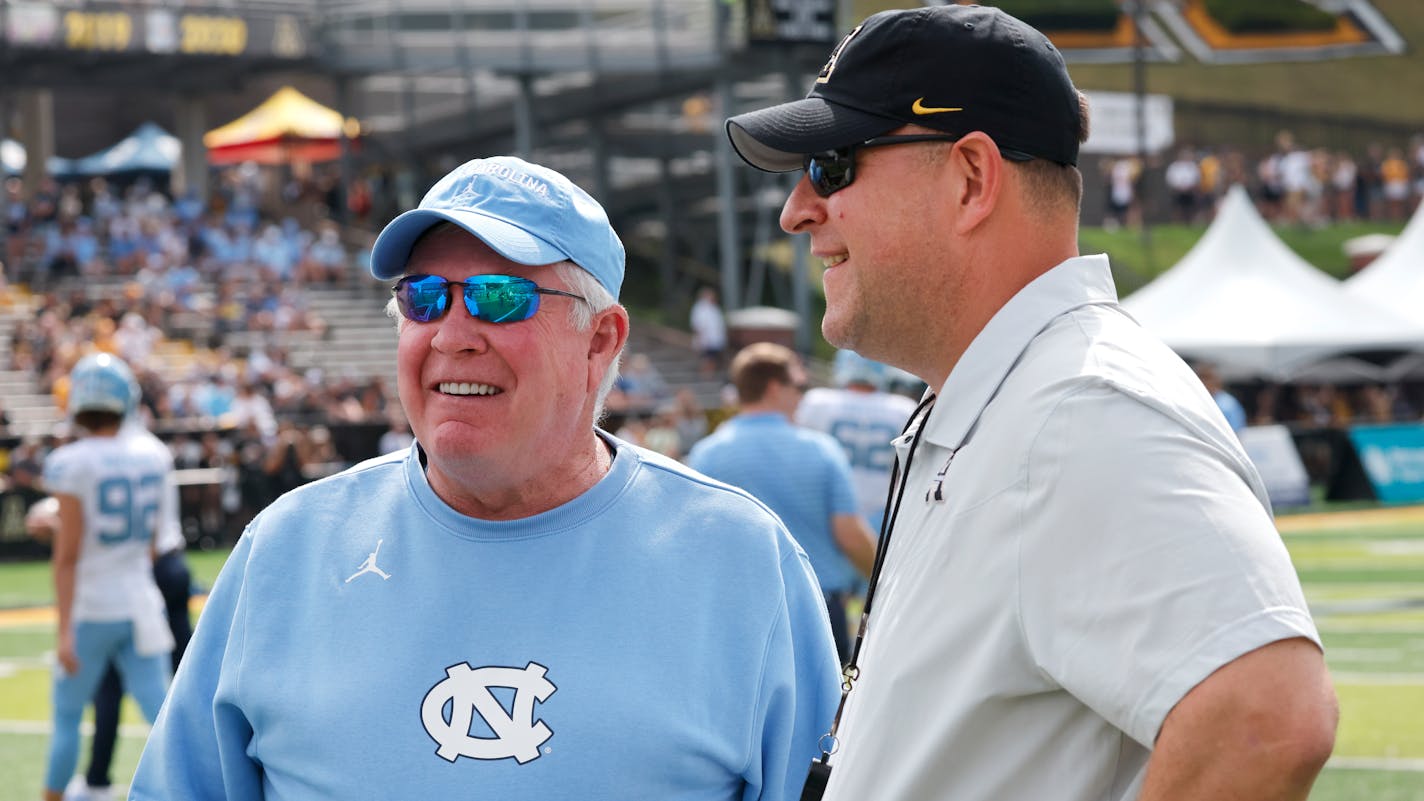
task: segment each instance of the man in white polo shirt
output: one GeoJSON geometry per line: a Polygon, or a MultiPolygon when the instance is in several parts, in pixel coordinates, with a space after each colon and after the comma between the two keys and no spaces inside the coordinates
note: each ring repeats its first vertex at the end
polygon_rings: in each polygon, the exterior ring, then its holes
{"type": "Polygon", "coordinates": [[[931,388],[906,435],[897,439],[900,480],[867,601],[862,639],[846,672],[849,689],[840,723],[812,768],[807,795],[842,801],[925,801],[1304,799],[1332,748],[1338,710],[1316,632],[1291,563],[1274,527],[1263,484],[1207,392],[1183,362],[1120,309],[1106,257],[1078,255],[1077,226],[1082,177],[1075,166],[1088,112],[1058,53],[1041,33],[993,7],[949,5],[883,12],[869,18],[838,45],[807,98],[731,118],[727,131],[742,158],[770,172],[804,169],[780,216],[786,231],[809,234],[811,250],[826,265],[823,332],[831,343],[915,373],[931,388]]]}

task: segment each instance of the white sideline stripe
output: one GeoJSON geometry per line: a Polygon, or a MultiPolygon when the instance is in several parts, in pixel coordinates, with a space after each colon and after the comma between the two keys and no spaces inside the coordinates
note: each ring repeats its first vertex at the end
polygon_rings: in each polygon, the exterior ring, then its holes
{"type": "MultiPolygon", "coordinates": [[[[42,721],[0,720],[0,734],[31,735],[37,735],[48,736],[52,734],[52,721],[42,721]]],[[[119,728],[119,736],[127,738],[147,738],[150,727],[146,724],[122,724],[119,728]]],[[[93,734],[93,723],[84,720],[81,724],[81,733],[87,736],[93,734]]]]}
{"type": "Polygon", "coordinates": [[[1326,763],[1326,768],[1360,770],[1373,770],[1419,772],[1424,772],[1424,759],[1413,758],[1333,757],[1326,763]]]}

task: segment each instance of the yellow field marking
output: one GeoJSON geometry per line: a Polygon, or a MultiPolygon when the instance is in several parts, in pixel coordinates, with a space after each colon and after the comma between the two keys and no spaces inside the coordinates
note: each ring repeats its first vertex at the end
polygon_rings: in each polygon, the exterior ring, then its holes
{"type": "MultiPolygon", "coordinates": [[[[57,622],[57,613],[51,605],[43,607],[30,607],[10,609],[0,609],[0,629],[47,626],[54,626],[57,622]]],[[[207,595],[195,595],[190,601],[190,611],[195,615],[201,611],[206,600],[207,595]]]]}
{"type": "Polygon", "coordinates": [[[1294,514],[1278,516],[1276,520],[1278,530],[1284,533],[1306,532],[1331,528],[1364,527],[1376,525],[1392,525],[1406,523],[1424,523],[1424,506],[1402,506],[1394,507],[1333,512],[1294,514]]]}

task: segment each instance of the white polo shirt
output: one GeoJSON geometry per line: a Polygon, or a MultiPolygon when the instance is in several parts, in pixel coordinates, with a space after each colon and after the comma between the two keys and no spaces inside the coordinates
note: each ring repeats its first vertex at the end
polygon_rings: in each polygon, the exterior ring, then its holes
{"type": "MultiPolygon", "coordinates": [[[[1222,665],[1262,645],[1297,636],[1320,642],[1293,568],[1273,523],[1262,482],[1211,398],[1184,363],[1119,308],[1107,258],[1073,258],[1035,280],[1000,310],[971,344],[939,394],[911,466],[861,656],[862,676],[849,699],[826,799],[835,801],[947,799],[962,801],[1133,799],[1138,795],[1151,746],[1166,715],[1186,692],[1222,665]]],[[[896,440],[902,466],[912,437],[896,440]]]]}

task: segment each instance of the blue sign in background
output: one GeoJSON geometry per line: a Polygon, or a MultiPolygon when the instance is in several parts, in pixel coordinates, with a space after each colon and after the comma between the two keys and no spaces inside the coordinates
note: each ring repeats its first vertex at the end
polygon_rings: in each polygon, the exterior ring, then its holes
{"type": "Polygon", "coordinates": [[[1379,500],[1390,503],[1418,502],[1424,499],[1424,425],[1414,424],[1363,426],[1350,428],[1349,436],[1367,476],[1374,488],[1379,500]]]}

